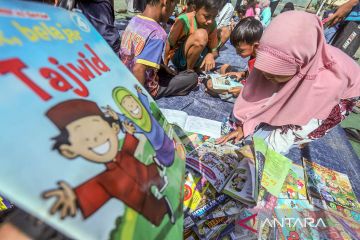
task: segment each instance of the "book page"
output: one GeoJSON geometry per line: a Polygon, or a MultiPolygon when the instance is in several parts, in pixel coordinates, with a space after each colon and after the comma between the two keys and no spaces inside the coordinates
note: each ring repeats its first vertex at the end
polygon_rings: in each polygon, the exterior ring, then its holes
{"type": "Polygon", "coordinates": [[[184,129],[185,130],[189,132],[199,133],[205,135],[215,138],[219,138],[221,135],[221,122],[216,121],[194,116],[188,116],[184,129]]]}
{"type": "Polygon", "coordinates": [[[180,127],[185,130],[185,126],[188,115],[186,112],[182,111],[169,109],[165,109],[161,108],[161,112],[162,112],[166,119],[169,123],[178,125],[180,127]]]}
{"type": "Polygon", "coordinates": [[[210,183],[215,188],[217,192],[221,192],[227,181],[228,177],[230,177],[241,159],[238,156],[236,151],[238,148],[231,144],[227,143],[223,145],[218,145],[213,142],[208,141],[203,144],[187,155],[186,162],[187,166],[201,173],[210,183]]]}
{"type": "Polygon", "coordinates": [[[227,90],[234,87],[242,87],[243,85],[239,82],[228,76],[222,76],[219,74],[210,74],[211,79],[213,86],[214,89],[227,90]]]}

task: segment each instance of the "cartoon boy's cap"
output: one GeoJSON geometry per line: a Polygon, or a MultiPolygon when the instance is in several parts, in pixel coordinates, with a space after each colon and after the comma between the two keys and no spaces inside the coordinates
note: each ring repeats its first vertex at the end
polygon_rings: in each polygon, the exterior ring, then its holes
{"type": "Polygon", "coordinates": [[[63,129],[70,123],[81,118],[97,115],[104,115],[96,103],[88,100],[78,99],[73,100],[69,100],[58,104],[53,107],[46,112],[46,116],[60,129],[63,129]]]}

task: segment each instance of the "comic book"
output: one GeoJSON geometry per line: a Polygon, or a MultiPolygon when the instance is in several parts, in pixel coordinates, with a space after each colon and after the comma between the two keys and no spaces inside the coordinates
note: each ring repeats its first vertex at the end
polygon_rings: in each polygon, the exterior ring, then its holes
{"type": "Polygon", "coordinates": [[[303,200],[307,199],[304,174],[304,169],[303,167],[293,163],[285,180],[278,198],[293,199],[299,199],[303,200]]]}
{"type": "Polygon", "coordinates": [[[209,75],[212,82],[213,88],[213,89],[224,90],[229,90],[230,88],[239,87],[243,87],[243,83],[242,85],[240,82],[233,78],[229,76],[223,76],[219,74],[215,73],[210,73],[212,74],[207,74],[209,75]]]}
{"type": "Polygon", "coordinates": [[[238,214],[242,211],[243,205],[241,202],[233,200],[234,199],[229,199],[228,201],[223,204],[219,206],[210,213],[205,216],[204,219],[210,220],[211,219],[222,217],[232,216],[238,214]]]}
{"type": "Polygon", "coordinates": [[[306,200],[284,199],[278,199],[278,204],[275,209],[275,217],[272,219],[268,219],[264,224],[278,227],[279,233],[278,239],[284,240],[291,239],[317,239],[321,240],[336,239],[360,239],[359,231],[360,233],[359,225],[347,220],[340,221],[329,212],[312,205],[306,200]]]}
{"type": "Polygon", "coordinates": [[[48,5],[26,1],[0,1],[0,88],[2,92],[0,105],[2,133],[0,148],[3,160],[0,169],[0,194],[18,207],[33,215],[72,239],[180,239],[183,235],[183,215],[182,208],[185,165],[185,150],[172,128],[165,120],[153,99],[123,64],[106,42],[81,13],[68,11],[48,5]]]}
{"type": "Polygon", "coordinates": [[[229,178],[232,174],[236,168],[238,164],[242,158],[240,153],[238,151],[238,147],[235,146],[229,143],[222,145],[218,145],[213,141],[207,141],[191,152],[187,154],[186,161],[187,166],[191,167],[196,171],[201,173],[209,182],[216,190],[217,192],[221,192],[229,178]]]}
{"type": "Polygon", "coordinates": [[[193,227],[193,230],[199,238],[200,239],[205,239],[203,240],[212,239],[216,239],[216,235],[217,237],[222,231],[228,225],[236,219],[232,216],[227,216],[229,217],[221,217],[209,220],[205,220],[200,222],[193,227]]]}
{"type": "Polygon", "coordinates": [[[195,173],[191,171],[187,171],[186,176],[185,174],[184,197],[184,212],[187,213],[194,211],[198,206],[200,203],[202,198],[205,193],[205,192],[209,186],[209,184],[205,178],[204,178],[199,174],[195,173]]]}
{"type": "MultiPolygon", "coordinates": [[[[348,176],[344,174],[331,169],[329,169],[313,162],[308,161],[307,159],[303,158],[303,162],[305,171],[306,188],[307,188],[309,200],[314,204],[321,208],[325,208],[325,209],[333,203],[338,206],[342,206],[342,207],[352,211],[360,213],[360,204],[357,199],[352,189],[348,176]]],[[[334,209],[334,207],[330,207],[330,209],[334,209]]]]}
{"type": "Polygon", "coordinates": [[[0,195],[0,212],[3,211],[4,211],[11,208],[12,206],[12,204],[7,200],[0,195]]]}
{"type": "Polygon", "coordinates": [[[231,197],[248,205],[254,205],[256,201],[255,196],[255,184],[256,180],[255,171],[255,167],[252,162],[249,158],[245,158],[241,161],[240,161],[237,167],[227,183],[226,184],[223,190],[223,192],[231,197]]]}

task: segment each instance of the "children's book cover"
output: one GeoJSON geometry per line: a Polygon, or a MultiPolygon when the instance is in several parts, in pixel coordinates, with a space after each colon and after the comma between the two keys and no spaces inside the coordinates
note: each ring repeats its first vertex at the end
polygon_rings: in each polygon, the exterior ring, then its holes
{"type": "Polygon", "coordinates": [[[279,233],[279,239],[287,240],[289,239],[293,240],[312,239],[316,240],[341,239],[346,240],[355,239],[359,239],[358,230],[359,227],[356,228],[352,222],[344,220],[342,224],[329,212],[311,205],[307,200],[283,199],[279,199],[278,204],[275,208],[275,218],[267,220],[264,224],[273,225],[277,226],[279,233]]]}
{"type": "Polygon", "coordinates": [[[259,179],[261,179],[261,185],[265,188],[274,196],[278,197],[280,193],[287,175],[288,175],[292,163],[291,160],[269,148],[263,139],[258,137],[253,137],[255,155],[259,166],[258,169],[262,169],[261,168],[262,163],[264,163],[263,171],[259,173],[259,179]]]}
{"type": "Polygon", "coordinates": [[[203,177],[199,174],[188,170],[185,176],[184,195],[184,211],[185,213],[189,213],[193,211],[197,208],[201,201],[203,196],[205,195],[205,192],[209,186],[209,182],[203,177]]]}
{"type": "MultiPolygon", "coordinates": [[[[192,152],[195,149],[201,145],[205,142],[209,140],[210,141],[214,141],[215,139],[208,136],[196,133],[188,133],[190,132],[183,134],[180,136],[179,137],[184,145],[187,152],[188,153],[192,152]]],[[[176,127],[173,128],[177,129],[176,127]]],[[[177,130],[176,133],[178,132],[177,130]]]]}
{"type": "MultiPolygon", "coordinates": [[[[183,233],[183,194],[185,162],[184,148],[170,127],[165,125],[160,111],[151,97],[121,62],[118,57],[82,14],[43,4],[20,1],[6,1],[0,0],[0,85],[2,91],[0,105],[2,132],[0,148],[2,159],[7,159],[0,167],[0,193],[19,207],[36,216],[69,237],[76,239],[180,239],[183,233]]],[[[133,36],[140,41],[146,41],[138,36],[133,36]]]]}
{"type": "Polygon", "coordinates": [[[348,176],[344,174],[328,168],[322,166],[313,162],[311,162],[304,158],[303,161],[305,171],[306,179],[306,185],[309,197],[311,201],[319,207],[324,207],[332,203],[341,206],[350,210],[351,211],[360,212],[360,205],[352,189],[348,176]],[[326,204],[317,204],[325,201],[326,204]],[[323,200],[323,201],[317,201],[314,199],[323,200]]]}
{"type": "Polygon", "coordinates": [[[241,157],[237,150],[239,148],[231,144],[227,143],[223,145],[218,145],[211,141],[207,141],[197,148],[191,152],[187,154],[186,163],[188,166],[201,173],[218,192],[221,192],[227,181],[230,176],[237,166],[239,161],[241,161],[241,157]]]}
{"type": "Polygon", "coordinates": [[[279,198],[292,199],[300,199],[304,200],[307,199],[305,183],[304,175],[304,171],[303,167],[293,163],[286,178],[279,195],[279,198]]]}
{"type": "Polygon", "coordinates": [[[11,208],[12,206],[12,204],[7,200],[0,195],[0,212],[11,208]]]}

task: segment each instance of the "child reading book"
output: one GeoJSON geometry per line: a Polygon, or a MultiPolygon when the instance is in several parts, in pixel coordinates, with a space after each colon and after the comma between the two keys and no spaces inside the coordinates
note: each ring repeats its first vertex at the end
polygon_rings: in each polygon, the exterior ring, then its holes
{"type": "MultiPolygon", "coordinates": [[[[224,74],[227,76],[234,76],[239,81],[246,78],[253,69],[255,61],[256,54],[256,50],[263,32],[263,27],[260,21],[252,17],[246,17],[248,18],[241,19],[234,29],[230,36],[231,43],[236,49],[237,54],[244,58],[250,57],[248,64],[248,71],[237,72],[229,71],[231,66],[227,65],[222,66],[220,73],[224,74]]],[[[241,87],[235,87],[225,91],[223,90],[214,89],[213,82],[211,81],[207,81],[206,86],[208,93],[214,96],[221,95],[220,97],[223,98],[228,94],[232,95],[227,100],[234,102],[236,97],[240,94],[241,87]]],[[[246,82],[242,81],[243,85],[246,82]]]]}
{"type": "Polygon", "coordinates": [[[122,36],[120,55],[122,61],[134,75],[137,79],[147,90],[154,98],[157,98],[174,95],[185,95],[197,86],[197,75],[194,73],[189,73],[181,76],[169,77],[164,81],[159,80],[158,71],[161,65],[161,58],[167,35],[165,31],[159,23],[166,22],[174,10],[176,4],[176,0],[147,0],[147,4],[144,12],[140,15],[134,16],[129,23],[122,36]]]}
{"type": "Polygon", "coordinates": [[[180,15],[176,20],[170,31],[165,50],[164,59],[165,66],[171,60],[178,70],[191,70],[203,68],[206,71],[213,69],[215,66],[215,59],[218,55],[217,48],[219,43],[217,34],[215,18],[218,14],[219,6],[219,1],[215,0],[199,0],[195,2],[196,6],[196,11],[180,15]]]}
{"type": "Polygon", "coordinates": [[[218,140],[218,144],[235,138],[236,141],[253,134],[259,127],[261,122],[271,129],[266,141],[271,148],[280,153],[286,153],[292,146],[310,142],[325,135],[348,115],[360,95],[360,67],[355,61],[339,50],[325,43],[321,21],[316,17],[308,13],[297,11],[290,11],[281,14],[273,19],[261,39],[256,55],[255,67],[234,106],[233,114],[236,119],[236,130],[218,140]],[[299,39],[299,32],[307,32],[299,39]]]}

